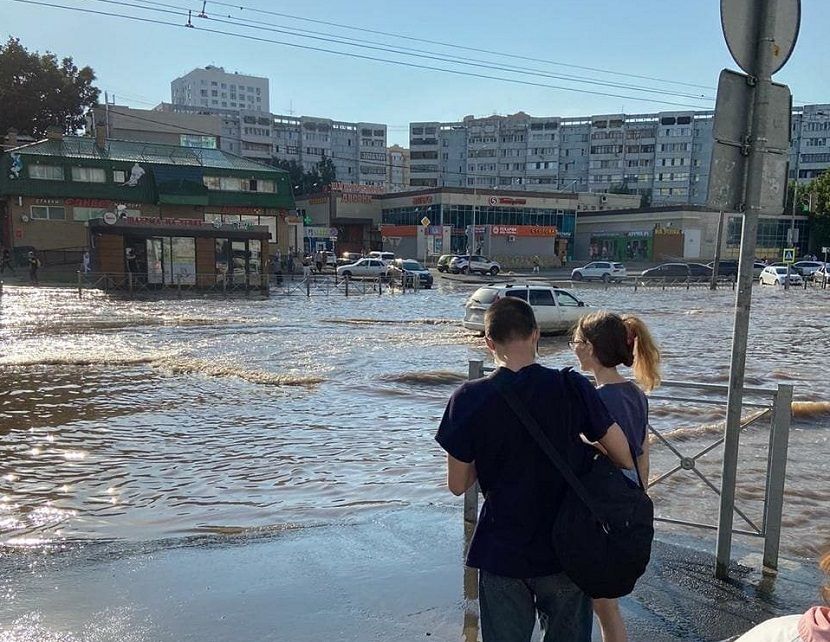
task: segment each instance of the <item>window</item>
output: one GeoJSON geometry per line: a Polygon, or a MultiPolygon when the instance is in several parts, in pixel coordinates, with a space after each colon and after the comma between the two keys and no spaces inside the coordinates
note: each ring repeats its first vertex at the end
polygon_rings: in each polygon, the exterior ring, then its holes
{"type": "Polygon", "coordinates": [[[64,180],[64,172],[63,167],[59,166],[43,165],[29,165],[29,178],[41,180],[64,180]]]}
{"type": "Polygon", "coordinates": [[[122,170],[113,170],[113,183],[125,183],[127,179],[126,176],[126,172],[122,170]]]}
{"type": "Polygon", "coordinates": [[[529,301],[531,306],[555,306],[553,295],[550,290],[533,289],[529,291],[530,299],[529,301]]]}
{"type": "Polygon", "coordinates": [[[221,190],[221,181],[220,177],[216,176],[203,176],[203,184],[210,190],[221,190]]]}
{"type": "Polygon", "coordinates": [[[557,301],[560,306],[571,307],[579,307],[579,301],[575,297],[568,293],[557,289],[556,293],[556,297],[557,301]]]}
{"type": "Polygon", "coordinates": [[[506,296],[511,297],[518,298],[522,300],[527,301],[527,292],[526,288],[521,290],[510,290],[505,293],[506,296]]]}
{"type": "Polygon", "coordinates": [[[47,206],[36,206],[32,205],[30,210],[32,220],[64,220],[66,219],[64,207],[47,206]]]}

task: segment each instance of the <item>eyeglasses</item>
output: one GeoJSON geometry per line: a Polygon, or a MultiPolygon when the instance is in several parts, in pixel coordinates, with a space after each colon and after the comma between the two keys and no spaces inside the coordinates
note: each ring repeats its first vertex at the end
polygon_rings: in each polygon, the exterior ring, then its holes
{"type": "Polygon", "coordinates": [[[571,350],[575,350],[577,346],[583,344],[587,343],[587,341],[581,340],[573,340],[568,342],[568,345],[571,350]]]}

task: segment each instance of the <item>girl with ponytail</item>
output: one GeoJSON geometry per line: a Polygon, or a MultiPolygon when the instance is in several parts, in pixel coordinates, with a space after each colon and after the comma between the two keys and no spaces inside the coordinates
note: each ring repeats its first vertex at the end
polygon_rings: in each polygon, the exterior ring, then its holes
{"type": "MultiPolygon", "coordinates": [[[[660,385],[660,352],[644,322],[631,314],[622,316],[601,310],[581,318],[574,331],[570,345],[578,359],[582,370],[593,373],[599,395],[611,416],[622,428],[636,457],[637,469],[645,486],[648,480],[649,465],[648,430],[648,400],[640,388],[650,391],[660,385]],[[629,381],[616,370],[621,365],[632,368],[637,385],[629,381]]],[[[599,619],[604,642],[626,642],[625,626],[616,599],[596,599],[594,609],[599,619]]],[[[622,470],[633,482],[638,482],[638,472],[622,470]]]]}

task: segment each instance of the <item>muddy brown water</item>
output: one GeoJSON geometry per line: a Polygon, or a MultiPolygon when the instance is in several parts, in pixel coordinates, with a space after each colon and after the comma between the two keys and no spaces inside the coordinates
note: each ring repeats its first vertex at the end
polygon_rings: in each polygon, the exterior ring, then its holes
{"type": "MultiPolygon", "coordinates": [[[[464,301],[472,288],[439,281],[435,289],[411,295],[292,297],[126,301],[92,293],[81,300],[69,289],[7,288],[0,305],[0,540],[4,554],[86,540],[158,540],[206,533],[225,534],[258,533],[367,519],[389,508],[448,504],[455,501],[444,488],[444,456],[432,439],[449,393],[465,379],[468,359],[488,359],[481,339],[459,327],[464,301]]],[[[760,387],[792,382],[797,400],[790,443],[782,549],[787,556],[812,557],[828,542],[830,401],[825,368],[830,358],[830,291],[754,289],[747,381],[760,387]]],[[[666,378],[721,383],[727,382],[733,299],[732,291],[596,289],[575,290],[589,305],[642,315],[663,347],[666,378]]],[[[652,401],[652,422],[685,454],[694,454],[718,438],[724,407],[670,400],[652,401]]],[[[715,524],[718,498],[692,473],[680,472],[653,489],[658,515],[715,524]]],[[[769,422],[746,429],[741,444],[738,503],[754,522],[761,522],[769,422]]],[[[577,365],[563,337],[545,337],[540,347],[541,363],[553,366],[577,365]]],[[[662,444],[654,443],[652,475],[675,467],[678,459],[662,444]]],[[[699,470],[717,485],[720,475],[720,447],[700,459],[699,470]]],[[[692,393],[666,389],[660,395],[686,397],[692,393]]]]}

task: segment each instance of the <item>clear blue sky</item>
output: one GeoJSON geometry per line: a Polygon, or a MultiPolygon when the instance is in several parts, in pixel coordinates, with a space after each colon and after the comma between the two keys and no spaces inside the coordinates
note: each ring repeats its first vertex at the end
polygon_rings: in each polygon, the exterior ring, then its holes
{"type": "MultiPolygon", "coordinates": [[[[710,108],[711,104],[677,97],[576,84],[550,78],[531,78],[501,71],[474,70],[470,71],[641,97],[636,99],[593,95],[452,75],[201,32],[198,26],[242,32],[246,30],[193,18],[195,29],[154,25],[0,0],[0,37],[18,36],[27,48],[72,56],[78,64],[94,67],[100,88],[116,94],[118,102],[141,108],[170,100],[170,81],[195,67],[211,64],[271,79],[271,111],[389,124],[389,142],[407,144],[407,123],[420,120],[455,120],[467,115],[507,114],[522,110],[531,114],[571,116],[597,113],[642,112],[676,108],[654,102],[658,98],[710,108]]],[[[376,0],[283,2],[279,0],[235,0],[239,5],[525,56],[541,62],[512,60],[293,20],[207,4],[207,14],[213,18],[241,17],[278,28],[300,28],[417,48],[432,55],[469,56],[543,71],[713,96],[718,74],[722,67],[735,68],[721,34],[718,0],[529,0],[514,3],[485,0],[376,0]],[[540,61],[554,61],[704,85],[712,89],[697,89],[555,66],[540,61]]],[[[794,55],[775,80],[789,84],[798,103],[830,102],[830,1],[804,0],[801,33],[794,55]]],[[[99,0],[42,0],[53,3],[149,17],[182,25],[186,18],[137,10],[138,0],[107,3],[99,0]]],[[[268,31],[249,32],[262,37],[444,67],[459,66],[316,42],[268,31]]],[[[200,10],[202,0],[156,0],[162,4],[200,10]]]]}

